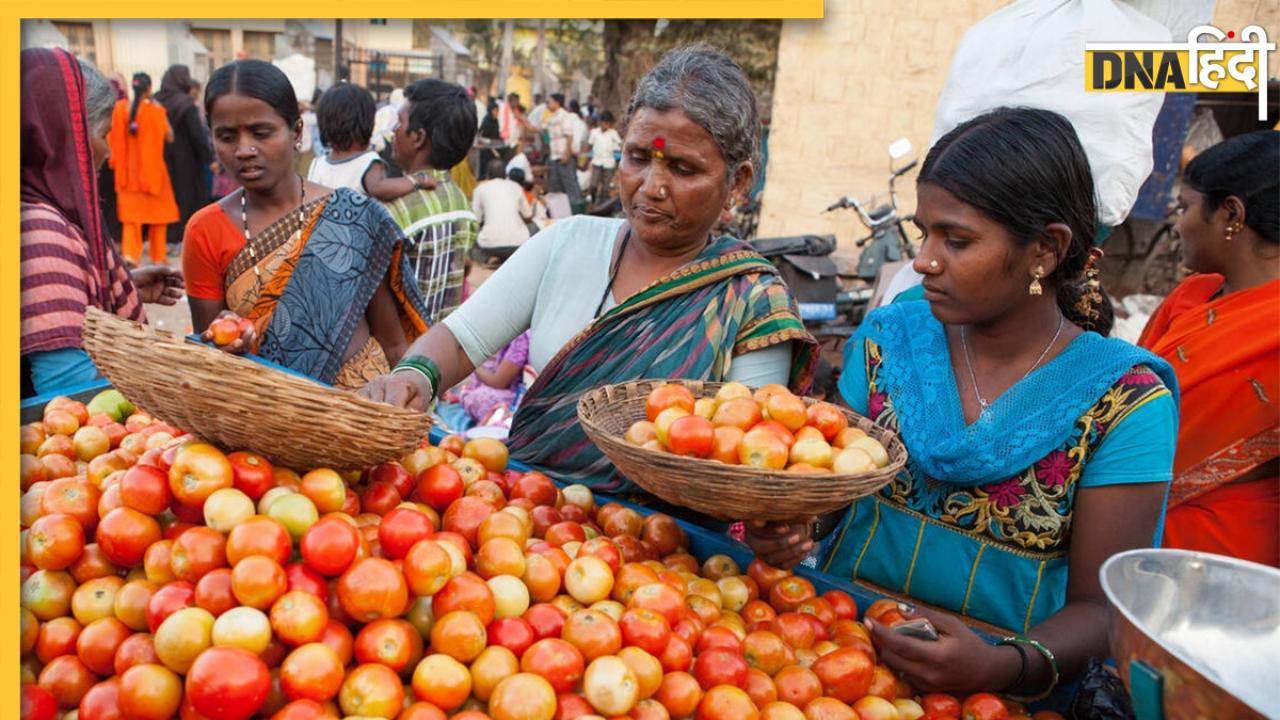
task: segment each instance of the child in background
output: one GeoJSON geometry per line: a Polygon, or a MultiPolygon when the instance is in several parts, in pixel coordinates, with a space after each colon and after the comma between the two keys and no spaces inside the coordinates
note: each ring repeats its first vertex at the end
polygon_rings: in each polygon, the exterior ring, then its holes
{"type": "Polygon", "coordinates": [[[414,176],[390,177],[385,163],[370,147],[376,110],[372,94],[362,86],[342,82],[325,92],[316,110],[316,117],[322,142],[329,152],[316,158],[311,164],[307,180],[332,188],[346,187],[384,202],[394,200],[416,190],[431,190],[437,186],[433,178],[414,176]]]}
{"type": "Polygon", "coordinates": [[[524,332],[477,369],[458,389],[447,392],[435,411],[452,430],[461,432],[473,427],[508,426],[524,381],[529,349],[529,333],[524,332]]]}
{"type": "Polygon", "coordinates": [[[616,117],[607,110],[600,114],[598,126],[591,130],[588,141],[591,148],[591,163],[588,187],[594,205],[598,205],[609,198],[611,187],[623,144],[622,138],[613,126],[616,117]]]}

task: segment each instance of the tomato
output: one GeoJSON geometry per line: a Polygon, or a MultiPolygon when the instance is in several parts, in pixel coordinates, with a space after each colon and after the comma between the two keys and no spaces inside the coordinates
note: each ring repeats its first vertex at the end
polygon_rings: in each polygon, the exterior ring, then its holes
{"type": "Polygon", "coordinates": [[[121,570],[111,562],[105,553],[97,543],[90,543],[85,546],[80,556],[68,569],[75,580],[82,584],[97,578],[122,574],[121,570]]]}
{"type": "Polygon", "coordinates": [[[530,625],[537,639],[560,638],[567,616],[563,611],[547,603],[539,603],[530,607],[522,616],[530,625]]]}
{"type": "Polygon", "coordinates": [[[691,644],[679,636],[673,634],[666,647],[658,657],[665,672],[686,671],[690,669],[693,661],[693,653],[691,644]]]}
{"type": "Polygon", "coordinates": [[[552,506],[557,505],[558,491],[555,485],[545,474],[535,471],[524,474],[513,485],[510,493],[511,499],[527,498],[533,502],[535,506],[552,506]]]}
{"type": "Polygon", "coordinates": [[[40,500],[41,515],[51,515],[61,513],[73,516],[82,526],[86,533],[91,533],[98,524],[98,503],[102,493],[99,489],[86,481],[72,477],[52,481],[45,489],[40,500]]]}
{"type": "Polygon", "coordinates": [[[657,582],[643,585],[636,589],[628,605],[629,607],[650,609],[664,616],[670,625],[680,621],[684,605],[683,597],[680,591],[663,582],[657,582]]]}
{"type": "Polygon", "coordinates": [[[243,559],[232,571],[232,591],[241,605],[261,610],[269,609],[276,600],[287,591],[288,583],[284,569],[274,560],[265,556],[255,555],[243,559]]]}
{"type": "Polygon", "coordinates": [[[168,533],[173,530],[174,526],[170,526],[165,532],[167,538],[154,543],[144,552],[143,567],[149,581],[159,586],[177,580],[172,570],[171,558],[172,554],[173,540],[168,538],[168,533]]]}
{"type": "Polygon", "coordinates": [[[743,654],[744,640],[728,627],[715,625],[710,627],[705,630],[695,645],[695,653],[700,654],[714,648],[720,648],[729,650],[737,654],[743,654]]]}
{"type": "Polygon", "coordinates": [[[380,558],[362,558],[353,563],[338,581],[338,599],[344,611],[359,622],[365,622],[384,617],[396,617],[404,613],[408,606],[408,590],[404,576],[391,562],[380,558]]]}
{"type": "Polygon", "coordinates": [[[280,681],[283,692],[291,700],[305,699],[320,702],[328,701],[338,694],[344,680],[344,665],[338,654],[329,646],[319,643],[309,643],[301,646],[291,652],[282,663],[280,670],[280,681]]]}
{"type": "Polygon", "coordinates": [[[377,664],[365,664],[357,667],[348,674],[339,692],[338,701],[343,713],[349,715],[390,718],[396,716],[402,708],[404,699],[404,689],[399,677],[387,667],[377,664]]]}
{"type": "Polygon", "coordinates": [[[430,633],[431,646],[434,651],[446,654],[461,662],[469,662],[477,657],[487,645],[487,632],[484,624],[475,613],[467,611],[453,611],[438,617],[430,633]]]}
{"type": "Polygon", "coordinates": [[[628,713],[639,699],[639,684],[634,672],[621,658],[614,656],[602,656],[592,661],[584,674],[583,683],[584,694],[596,710],[607,715],[620,715],[628,713]]]}
{"type": "Polygon", "coordinates": [[[508,617],[494,620],[486,629],[490,646],[500,646],[508,649],[519,657],[538,639],[531,625],[527,620],[517,617],[508,617]]]}
{"type": "Polygon", "coordinates": [[[619,623],[624,644],[637,647],[655,656],[660,655],[670,640],[672,627],[665,617],[654,611],[643,608],[631,608],[624,613],[619,623]]]}
{"type": "Polygon", "coordinates": [[[793,655],[784,640],[775,633],[766,631],[749,632],[743,642],[744,657],[750,667],[760,669],[771,677],[793,661],[793,655]]]}
{"type": "Polygon", "coordinates": [[[159,525],[153,517],[127,507],[118,507],[106,515],[97,529],[96,536],[99,547],[111,562],[122,567],[130,567],[142,564],[150,546],[161,540],[162,535],[159,525]]]}
{"type": "Polygon", "coordinates": [[[23,683],[21,687],[20,720],[55,720],[58,716],[58,703],[49,689],[34,683],[23,683]]]}
{"type": "Polygon", "coordinates": [[[349,629],[339,621],[330,618],[318,642],[319,642],[333,649],[344,667],[354,659],[354,639],[349,629]]]}
{"type": "Polygon", "coordinates": [[[433,654],[423,659],[414,670],[412,677],[413,694],[417,699],[428,702],[446,711],[452,711],[462,706],[471,694],[472,686],[472,677],[467,667],[457,660],[445,654],[433,654]]]}
{"type": "Polygon", "coordinates": [[[234,592],[233,584],[234,579],[232,571],[226,568],[220,568],[205,574],[195,585],[195,606],[205,609],[217,617],[239,605],[239,601],[234,592]]]}
{"type": "Polygon", "coordinates": [[[129,669],[135,666],[145,664],[159,664],[160,660],[155,652],[154,643],[150,633],[138,632],[126,638],[117,649],[113,662],[113,671],[115,675],[122,675],[129,669]]]}
{"type": "Polygon", "coordinates": [[[312,594],[324,601],[328,600],[328,587],[324,578],[301,563],[293,563],[285,567],[286,576],[289,590],[307,592],[312,594]]]}
{"type": "Polygon", "coordinates": [[[186,694],[195,709],[212,720],[246,720],[254,715],[266,700],[271,683],[267,666],[259,657],[241,648],[231,647],[215,647],[207,650],[196,658],[187,675],[185,686],[186,694]]]}
{"type": "Polygon", "coordinates": [[[313,594],[303,591],[288,591],[271,606],[269,616],[272,628],[276,635],[282,642],[295,646],[318,641],[323,635],[329,622],[329,615],[325,602],[313,594]]]}
{"type": "Polygon", "coordinates": [[[741,655],[725,648],[712,648],[698,655],[693,664],[692,673],[705,691],[719,685],[731,685],[745,689],[747,677],[748,665],[741,655]]]}
{"type": "Polygon", "coordinates": [[[600,611],[589,609],[584,609],[573,613],[569,616],[562,630],[562,638],[577,647],[587,662],[602,656],[615,654],[622,648],[622,634],[617,623],[611,618],[600,611]]]}
{"type": "Polygon", "coordinates": [[[216,490],[233,487],[234,481],[232,465],[221,451],[207,443],[196,442],[184,445],[175,456],[173,463],[169,470],[169,482],[174,498],[181,503],[198,507],[216,490]]]}
{"type": "Polygon", "coordinates": [[[119,647],[133,632],[115,617],[106,617],[94,621],[85,627],[78,635],[75,645],[76,654],[89,670],[99,675],[111,675],[114,671],[114,659],[119,647]]]}
{"type": "Polygon", "coordinates": [[[416,542],[404,559],[404,576],[410,590],[417,596],[433,596],[448,582],[452,574],[452,562],[448,553],[441,544],[430,540],[416,542]]]}
{"type": "Polygon", "coordinates": [[[756,720],[759,716],[758,709],[744,690],[734,686],[722,685],[709,689],[700,702],[697,709],[696,720],[756,720]]]}
{"type": "Polygon", "coordinates": [[[98,680],[91,670],[75,655],[63,655],[55,658],[44,667],[39,674],[38,683],[49,690],[60,707],[67,709],[76,708],[86,693],[98,680]]]}
{"type": "Polygon", "coordinates": [[[164,620],[179,610],[193,606],[195,601],[195,587],[190,583],[179,581],[168,584],[156,591],[148,602],[146,612],[147,625],[150,632],[155,633],[164,620]]]}
{"type": "Polygon", "coordinates": [[[805,706],[804,713],[807,720],[860,720],[861,716],[847,704],[830,697],[818,697],[805,706]]]}
{"type": "Polygon", "coordinates": [[[237,451],[228,455],[227,460],[231,467],[233,479],[233,487],[243,492],[256,502],[268,490],[275,485],[272,465],[268,459],[258,454],[247,451],[237,451]]]}
{"type": "Polygon", "coordinates": [[[318,521],[304,532],[299,543],[299,547],[305,566],[322,575],[329,576],[339,576],[348,569],[356,557],[360,546],[360,537],[358,531],[348,522],[340,517],[327,517],[318,521]]]}
{"type": "Polygon", "coordinates": [[[533,673],[541,676],[551,683],[556,692],[569,692],[582,677],[585,670],[585,661],[580,651],[569,642],[556,638],[546,638],[537,641],[522,654],[520,664],[522,672],[533,673]]]}
{"type": "Polygon", "coordinates": [[[465,610],[475,613],[485,625],[493,621],[495,613],[495,598],[489,585],[478,574],[467,572],[450,579],[433,597],[433,608],[438,617],[456,610],[465,610]]]}
{"type": "Polygon", "coordinates": [[[691,391],[685,386],[674,383],[669,383],[657,387],[649,393],[646,399],[646,418],[652,423],[662,411],[672,407],[682,408],[692,415],[695,401],[691,391]]]}
{"type": "Polygon", "coordinates": [[[801,604],[816,597],[816,592],[811,582],[806,579],[797,576],[791,575],[773,584],[769,591],[770,604],[780,613],[795,611],[801,604]]]}
{"type": "Polygon", "coordinates": [[[489,471],[499,473],[504,472],[507,468],[509,452],[506,446],[502,441],[492,438],[478,438],[467,441],[463,449],[462,457],[476,459],[489,471]]]}
{"type": "Polygon", "coordinates": [[[557,706],[557,695],[549,682],[536,674],[522,672],[510,676],[499,682],[493,691],[488,706],[489,713],[494,720],[551,720],[555,717],[557,706]]]}
{"type": "Polygon", "coordinates": [[[386,556],[391,559],[399,559],[405,557],[414,544],[421,540],[428,539],[434,534],[435,528],[430,518],[419,510],[405,507],[401,507],[392,510],[385,515],[378,527],[378,540],[386,556]]]}
{"type": "Polygon", "coordinates": [[[748,670],[746,692],[756,706],[761,708],[777,700],[777,689],[770,676],[759,669],[753,668],[748,670]]]}
{"type": "Polygon", "coordinates": [[[38,568],[52,570],[61,570],[68,567],[79,558],[84,549],[85,541],[84,529],[76,519],[67,514],[52,514],[38,518],[31,527],[27,537],[27,546],[30,559],[38,568]]]}
{"type": "Polygon", "coordinates": [[[311,471],[302,476],[299,486],[299,492],[312,501],[320,513],[336,512],[341,510],[346,500],[346,492],[347,488],[342,476],[332,469],[320,468],[311,471]]]}
{"type": "Polygon", "coordinates": [[[118,678],[110,678],[91,687],[81,700],[78,709],[77,720],[121,720],[123,716],[118,708],[120,682],[118,678]]]}
{"type": "Polygon", "coordinates": [[[184,531],[174,542],[171,559],[172,572],[178,579],[196,583],[205,573],[227,566],[226,549],[226,538],[220,533],[210,528],[198,526],[184,531]]]}
{"type": "Polygon", "coordinates": [[[418,475],[413,496],[440,512],[444,512],[455,500],[463,497],[464,485],[461,475],[451,466],[444,464],[438,464],[425,469],[418,475]]]}
{"type": "Polygon", "coordinates": [[[663,678],[660,686],[654,696],[668,711],[673,718],[687,717],[692,715],[696,710],[703,697],[703,691],[695,678],[686,672],[677,671],[667,673],[663,678]]]}
{"type": "Polygon", "coordinates": [[[853,702],[868,694],[874,673],[874,662],[868,654],[860,649],[852,647],[844,647],[822,656],[813,663],[812,670],[822,682],[825,694],[847,703],[853,702]]]}
{"type": "Polygon", "coordinates": [[[966,698],[961,707],[960,720],[1006,720],[1009,715],[1008,709],[998,697],[989,693],[977,693],[966,698]]]}
{"type": "Polygon", "coordinates": [[[422,637],[411,623],[402,619],[379,619],[363,627],[355,639],[354,649],[355,657],[358,663],[379,663],[387,666],[398,673],[411,669],[422,657],[424,649],[422,637]]]}
{"type": "Polygon", "coordinates": [[[704,458],[709,457],[715,448],[715,432],[711,421],[696,415],[688,415],[676,419],[669,428],[667,434],[667,445],[670,452],[677,455],[704,458]]]}
{"type": "Polygon", "coordinates": [[[738,446],[738,462],[743,465],[760,468],[779,470],[785,468],[790,458],[789,444],[776,432],[757,426],[744,435],[738,446]]]}
{"type": "Polygon", "coordinates": [[[197,656],[212,645],[212,629],[215,619],[211,613],[200,608],[185,608],[170,615],[155,632],[153,640],[157,655],[165,666],[179,673],[186,673],[197,656]]]}
{"type": "MultiPolygon", "coordinates": [[[[293,701],[284,706],[271,716],[271,720],[319,720],[323,718],[331,718],[336,717],[324,705],[313,700],[302,699],[293,701]]],[[[443,714],[437,718],[426,717],[432,720],[445,720],[443,714]]],[[[401,715],[402,720],[413,717],[408,715],[401,715]]],[[[411,720],[419,720],[417,717],[411,720]]]]}
{"type": "Polygon", "coordinates": [[[36,656],[43,663],[47,663],[60,656],[76,653],[76,645],[83,626],[72,617],[60,617],[41,624],[38,630],[35,645],[36,656]]]}
{"type": "Polygon", "coordinates": [[[259,515],[250,518],[235,526],[227,536],[226,555],[229,564],[235,566],[241,560],[252,555],[261,555],[272,559],[282,565],[288,563],[292,550],[292,544],[287,530],[276,520],[266,516],[259,515]]]}

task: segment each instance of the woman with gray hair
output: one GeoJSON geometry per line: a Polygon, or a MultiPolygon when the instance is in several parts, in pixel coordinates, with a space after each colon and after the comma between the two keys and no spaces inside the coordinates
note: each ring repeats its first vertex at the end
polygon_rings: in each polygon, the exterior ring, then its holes
{"type": "Polygon", "coordinates": [[[85,309],[91,305],[133,320],[144,320],[142,302],[175,303],[182,293],[181,275],[166,266],[154,266],[128,272],[103,225],[95,177],[108,152],[106,139],[117,95],[97,70],[62,49],[28,49],[21,52],[21,203],[20,207],[22,396],[57,393],[93,380],[99,375],[82,347],[81,330],[85,309]]]}
{"type": "Polygon", "coordinates": [[[804,329],[790,295],[772,265],[734,237],[712,235],[719,219],[747,191],[756,171],[759,128],[754,96],[740,67],[724,53],[702,44],[671,50],[639,83],[628,109],[629,118],[618,176],[624,219],[577,216],[559,222],[530,239],[459,309],[415,343],[399,366],[361,391],[368,397],[425,411],[437,394],[452,387],[522,332],[530,330],[530,363],[539,374],[515,416],[510,441],[513,456],[571,481],[583,482],[609,494],[635,490],[586,437],[576,418],[576,403],[583,392],[600,385],[650,377],[742,382],[754,386],[777,383],[806,391],[816,363],[816,342],[804,329]]]}

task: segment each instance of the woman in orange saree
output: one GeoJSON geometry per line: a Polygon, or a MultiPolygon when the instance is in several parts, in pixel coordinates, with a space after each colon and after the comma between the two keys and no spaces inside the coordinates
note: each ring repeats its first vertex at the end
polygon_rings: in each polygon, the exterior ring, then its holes
{"type": "Polygon", "coordinates": [[[1280,176],[1280,132],[1262,131],[1234,138],[1201,153],[1187,167],[1179,200],[1181,215],[1177,226],[1184,243],[1184,265],[1198,273],[1177,286],[1150,321],[1138,343],[1167,360],[1176,371],[1182,392],[1179,436],[1164,535],[1165,547],[1208,551],[1280,567],[1280,217],[1280,176]]]}

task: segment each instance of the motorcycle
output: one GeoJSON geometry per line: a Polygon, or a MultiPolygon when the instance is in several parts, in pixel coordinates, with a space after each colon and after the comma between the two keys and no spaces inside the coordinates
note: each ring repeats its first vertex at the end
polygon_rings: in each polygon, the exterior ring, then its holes
{"type": "Polygon", "coordinates": [[[908,238],[904,223],[913,220],[913,215],[899,216],[895,184],[896,180],[915,167],[919,162],[913,159],[901,167],[895,168],[895,163],[912,152],[912,144],[907,138],[901,138],[889,146],[890,164],[890,175],[888,183],[887,203],[876,204],[881,196],[875,195],[863,202],[844,196],[823,211],[827,213],[842,209],[854,209],[871,234],[856,241],[856,246],[863,249],[856,271],[856,277],[868,282],[875,282],[884,263],[914,258],[915,251],[908,238]]]}

